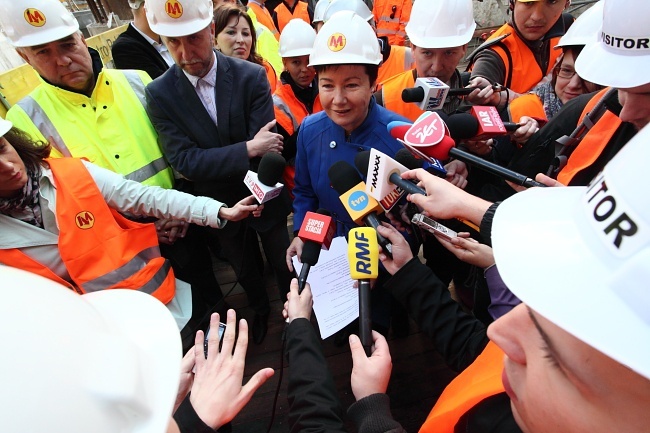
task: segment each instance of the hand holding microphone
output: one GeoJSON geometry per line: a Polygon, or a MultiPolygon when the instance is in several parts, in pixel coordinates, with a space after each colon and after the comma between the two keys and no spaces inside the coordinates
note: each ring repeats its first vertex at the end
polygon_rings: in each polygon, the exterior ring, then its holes
{"type": "Polygon", "coordinates": [[[372,338],[372,329],[370,305],[370,280],[378,278],[379,250],[377,240],[378,235],[375,229],[371,227],[358,227],[353,229],[349,232],[348,239],[348,256],[351,278],[359,281],[359,336],[363,347],[367,356],[371,356],[372,338]]]}

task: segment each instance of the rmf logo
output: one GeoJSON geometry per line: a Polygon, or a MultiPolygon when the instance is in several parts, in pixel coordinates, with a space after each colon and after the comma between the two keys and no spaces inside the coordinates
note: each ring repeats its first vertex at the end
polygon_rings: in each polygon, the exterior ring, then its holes
{"type": "Polygon", "coordinates": [[[349,200],[348,198],[349,207],[355,211],[359,212],[363,210],[368,206],[369,202],[367,194],[363,191],[357,191],[350,195],[349,200]]]}
{"type": "Polygon", "coordinates": [[[181,17],[183,13],[183,8],[181,4],[181,3],[176,0],[167,0],[165,4],[165,10],[168,16],[172,18],[176,19],[181,17]]]}
{"type": "Polygon", "coordinates": [[[94,216],[91,212],[87,211],[82,211],[77,213],[75,217],[75,222],[78,228],[85,230],[93,227],[95,220],[94,216]]]}
{"type": "Polygon", "coordinates": [[[24,12],[24,18],[27,22],[29,24],[36,27],[42,27],[46,23],[46,19],[44,15],[40,10],[32,8],[27,8],[24,12]]]}
{"type": "Polygon", "coordinates": [[[330,36],[328,43],[328,47],[331,51],[336,52],[340,51],[341,50],[345,47],[346,43],[346,38],[343,34],[339,33],[335,33],[330,36]]]}

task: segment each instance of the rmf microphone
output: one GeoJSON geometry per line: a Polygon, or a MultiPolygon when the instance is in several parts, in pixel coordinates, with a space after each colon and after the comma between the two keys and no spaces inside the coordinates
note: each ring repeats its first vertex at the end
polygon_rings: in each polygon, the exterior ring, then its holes
{"type": "Polygon", "coordinates": [[[280,195],[283,187],[283,183],[279,183],[286,165],[286,161],[279,153],[267,153],[261,158],[257,174],[249,169],[243,181],[256,198],[259,204],[264,203],[280,195]]]}
{"type": "Polygon", "coordinates": [[[315,266],[318,261],[321,249],[329,249],[335,231],[335,227],[329,211],[321,208],[314,212],[307,212],[299,231],[298,236],[304,243],[301,255],[302,268],[298,277],[298,290],[300,294],[304,289],[311,266],[315,266]]]}
{"type": "MultiPolygon", "coordinates": [[[[361,179],[355,168],[346,161],[337,161],[328,169],[328,174],[332,187],[336,190],[343,205],[355,223],[361,225],[362,223],[375,229],[381,224],[376,213],[382,209],[378,202],[366,193],[366,185],[361,179]]],[[[392,246],[389,241],[378,233],[377,238],[383,249],[386,255],[392,258],[392,246]]]]}
{"type": "Polygon", "coordinates": [[[358,287],[359,291],[359,336],[367,356],[371,356],[372,338],[372,330],[370,304],[370,280],[378,277],[379,250],[377,242],[377,234],[375,229],[370,227],[358,227],[351,230],[348,235],[348,256],[351,278],[359,281],[358,287]]]}

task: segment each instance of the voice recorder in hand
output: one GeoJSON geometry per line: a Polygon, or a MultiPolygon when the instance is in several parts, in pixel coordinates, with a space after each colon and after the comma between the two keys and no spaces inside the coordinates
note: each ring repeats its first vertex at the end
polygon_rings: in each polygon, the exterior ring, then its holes
{"type": "Polygon", "coordinates": [[[411,222],[421,228],[434,235],[440,236],[447,240],[457,236],[456,232],[441,224],[417,212],[412,218],[411,222]]]}

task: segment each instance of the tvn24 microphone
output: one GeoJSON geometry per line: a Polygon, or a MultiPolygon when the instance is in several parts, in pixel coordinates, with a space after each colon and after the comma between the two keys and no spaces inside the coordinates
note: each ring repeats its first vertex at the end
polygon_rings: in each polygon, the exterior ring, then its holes
{"type": "Polygon", "coordinates": [[[300,294],[304,289],[311,266],[315,266],[318,261],[321,249],[329,249],[334,235],[335,229],[334,223],[330,215],[329,211],[321,208],[314,212],[307,212],[303,220],[298,236],[304,243],[301,255],[302,268],[298,277],[298,290],[300,294]]]}
{"type": "MultiPolygon", "coordinates": [[[[377,201],[366,193],[366,186],[359,176],[355,168],[346,161],[338,161],[332,165],[328,171],[328,176],[333,188],[338,192],[340,200],[352,219],[355,223],[361,225],[362,223],[375,229],[381,224],[379,220],[376,212],[381,212],[382,208],[377,201]]],[[[377,232],[377,238],[383,249],[386,255],[392,258],[392,246],[389,241],[377,232]]]]}
{"type": "Polygon", "coordinates": [[[284,184],[278,182],[282,176],[286,163],[285,159],[279,153],[267,153],[261,158],[257,174],[249,169],[243,181],[256,198],[259,204],[264,203],[280,195],[284,184]]]}
{"type": "Polygon", "coordinates": [[[359,291],[359,336],[367,356],[371,356],[372,338],[372,329],[370,305],[370,280],[378,277],[379,250],[377,242],[377,235],[375,229],[370,227],[361,227],[350,230],[348,238],[348,256],[351,278],[359,281],[358,289],[359,291]]]}

